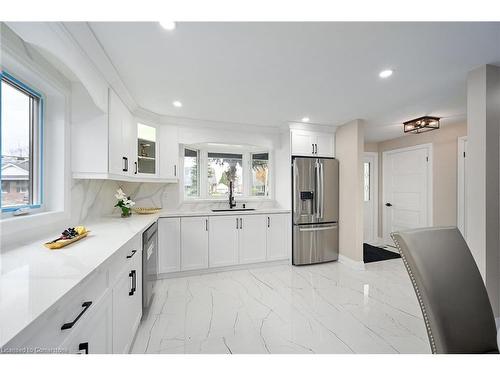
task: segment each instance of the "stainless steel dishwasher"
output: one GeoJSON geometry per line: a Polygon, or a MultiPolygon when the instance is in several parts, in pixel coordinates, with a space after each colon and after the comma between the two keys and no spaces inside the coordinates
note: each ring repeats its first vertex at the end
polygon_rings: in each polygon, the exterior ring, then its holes
{"type": "Polygon", "coordinates": [[[157,254],[158,250],[157,227],[157,223],[153,223],[148,229],[143,232],[142,272],[143,282],[143,316],[147,315],[147,313],[153,299],[154,293],[154,288],[157,277],[157,254]]]}

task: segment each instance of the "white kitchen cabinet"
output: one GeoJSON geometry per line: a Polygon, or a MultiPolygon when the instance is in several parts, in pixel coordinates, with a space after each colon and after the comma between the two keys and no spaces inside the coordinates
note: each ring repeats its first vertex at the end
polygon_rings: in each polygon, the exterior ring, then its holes
{"type": "Polygon", "coordinates": [[[292,130],[291,143],[292,155],[301,156],[334,157],[334,135],[330,133],[322,133],[299,130],[292,130]]]}
{"type": "Polygon", "coordinates": [[[111,88],[109,91],[109,104],[108,123],[109,129],[108,134],[109,138],[108,142],[109,146],[109,173],[120,175],[131,176],[134,174],[135,152],[134,153],[135,139],[136,132],[133,117],[121,100],[111,88]]]}
{"type": "Polygon", "coordinates": [[[246,215],[240,217],[239,234],[239,263],[242,264],[262,262],[266,260],[266,225],[267,215],[246,215]]]}
{"type": "Polygon", "coordinates": [[[160,139],[160,173],[160,178],[177,180],[181,171],[179,169],[179,154],[178,131],[177,127],[167,125],[163,125],[159,127],[160,139]]]}
{"type": "Polygon", "coordinates": [[[158,274],[173,272],[177,272],[181,270],[181,251],[180,228],[180,218],[159,218],[158,223],[158,274]]]}
{"type": "Polygon", "coordinates": [[[107,354],[112,353],[113,340],[113,310],[111,293],[108,291],[88,312],[86,318],[68,338],[62,347],[67,353],[74,354],[107,354]]]}
{"type": "Polygon", "coordinates": [[[113,298],[113,353],[128,353],[142,315],[142,261],[141,252],[137,252],[132,255],[129,262],[125,264],[112,290],[113,298]]]}
{"type": "Polygon", "coordinates": [[[183,217],[181,220],[181,271],[201,269],[208,268],[208,225],[208,217],[183,217]]]}
{"type": "Polygon", "coordinates": [[[214,216],[209,218],[209,267],[211,268],[238,264],[238,246],[239,248],[238,238],[239,226],[240,222],[238,217],[230,216],[214,216]]]}
{"type": "Polygon", "coordinates": [[[273,215],[267,215],[267,260],[271,261],[276,260],[288,259],[290,256],[290,241],[289,243],[290,235],[290,214],[275,214],[273,215]]]}

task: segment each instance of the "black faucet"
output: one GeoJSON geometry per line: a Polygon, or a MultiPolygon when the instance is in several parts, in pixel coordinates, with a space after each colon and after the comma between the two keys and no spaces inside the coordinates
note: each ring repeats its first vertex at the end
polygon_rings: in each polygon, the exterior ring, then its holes
{"type": "Polygon", "coordinates": [[[236,206],[235,197],[234,199],[233,192],[233,181],[230,181],[229,184],[229,208],[231,209],[236,206]]]}

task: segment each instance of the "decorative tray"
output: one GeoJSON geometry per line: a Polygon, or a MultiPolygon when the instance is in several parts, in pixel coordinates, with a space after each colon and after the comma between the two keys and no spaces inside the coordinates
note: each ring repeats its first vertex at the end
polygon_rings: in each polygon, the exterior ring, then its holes
{"type": "MultiPolygon", "coordinates": [[[[81,239],[87,237],[90,231],[86,230],[88,229],[83,228],[83,229],[77,231],[78,234],[70,238],[64,238],[64,236],[67,231],[63,232],[63,236],[60,237],[52,241],[45,243],[44,242],[44,246],[48,248],[53,250],[58,249],[60,249],[73,243],[80,240],[81,239]]],[[[73,228],[68,228],[71,229],[75,229],[73,228]]]]}
{"type": "Polygon", "coordinates": [[[133,211],[138,214],[153,214],[157,213],[161,211],[161,208],[158,208],[154,207],[150,208],[144,207],[145,208],[139,207],[135,208],[133,208],[133,211]]]}

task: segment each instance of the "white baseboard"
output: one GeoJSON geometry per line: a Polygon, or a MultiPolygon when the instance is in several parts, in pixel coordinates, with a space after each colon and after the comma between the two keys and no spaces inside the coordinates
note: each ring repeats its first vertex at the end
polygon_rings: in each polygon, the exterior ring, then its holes
{"type": "Polygon", "coordinates": [[[365,270],[365,265],[363,261],[356,261],[348,257],[344,256],[341,254],[339,254],[339,258],[338,259],[339,263],[341,263],[351,268],[358,270],[365,270]]]}

